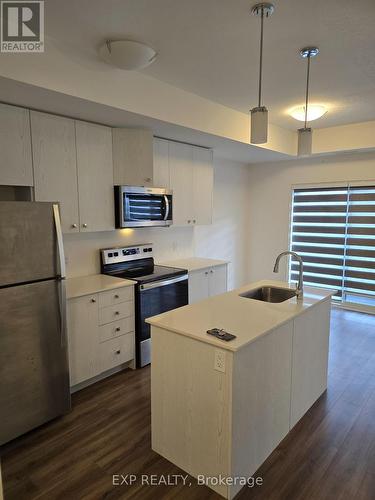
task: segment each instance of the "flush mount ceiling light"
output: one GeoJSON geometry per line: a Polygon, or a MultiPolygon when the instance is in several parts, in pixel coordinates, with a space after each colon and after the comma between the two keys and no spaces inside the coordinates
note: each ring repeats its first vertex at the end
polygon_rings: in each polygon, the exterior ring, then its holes
{"type": "MultiPolygon", "coordinates": [[[[307,121],[312,121],[318,119],[327,113],[327,108],[323,105],[313,104],[309,104],[308,108],[307,117],[307,121]]],[[[300,105],[302,106],[297,106],[289,110],[288,112],[290,116],[299,121],[305,121],[305,105],[300,105]]]]}
{"type": "Polygon", "coordinates": [[[268,138],[268,111],[266,107],[262,105],[262,82],[263,60],[263,41],[264,19],[270,17],[274,11],[274,5],[270,3],[258,3],[252,7],[252,14],[261,18],[260,50],[259,73],[259,83],[258,102],[258,106],[252,109],[251,110],[251,143],[256,144],[262,144],[267,142],[268,138]]]}
{"type": "Polygon", "coordinates": [[[309,109],[308,105],[309,93],[310,64],[312,57],[316,57],[320,50],[316,47],[304,47],[300,52],[301,57],[307,59],[307,68],[306,91],[305,108],[304,127],[299,129],[298,130],[298,156],[307,156],[311,154],[312,150],[312,129],[307,127],[309,109]]]}
{"type": "Polygon", "coordinates": [[[99,54],[103,60],[110,64],[125,70],[136,70],[144,68],[154,62],[158,54],[153,48],[143,43],[132,40],[108,40],[99,48],[99,54]]]}

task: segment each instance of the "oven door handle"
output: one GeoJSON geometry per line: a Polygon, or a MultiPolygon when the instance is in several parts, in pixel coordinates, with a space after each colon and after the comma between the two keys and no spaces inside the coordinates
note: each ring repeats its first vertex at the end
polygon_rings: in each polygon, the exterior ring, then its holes
{"type": "Polygon", "coordinates": [[[170,206],[168,197],[165,195],[164,194],[165,208],[166,206],[164,220],[165,222],[168,218],[170,210],[170,206]]]}
{"type": "Polygon", "coordinates": [[[188,280],[188,274],[184,274],[186,275],[179,276],[175,278],[167,279],[162,281],[158,281],[144,284],[145,285],[140,285],[140,289],[141,291],[145,291],[151,289],[165,286],[169,285],[186,280],[188,280]]]}

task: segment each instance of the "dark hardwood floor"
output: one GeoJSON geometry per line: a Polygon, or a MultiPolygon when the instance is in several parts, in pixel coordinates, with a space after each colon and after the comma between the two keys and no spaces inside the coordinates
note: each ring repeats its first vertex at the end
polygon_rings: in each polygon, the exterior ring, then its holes
{"type": "MultiPolygon", "coordinates": [[[[203,485],[199,487],[191,477],[191,486],[183,486],[182,481],[176,486],[142,486],[139,479],[131,486],[112,486],[112,474],[157,474],[185,474],[150,449],[150,369],[123,372],[73,395],[73,411],[64,417],[42,427],[17,440],[2,450],[2,460],[5,500],[40,499],[186,499],[216,499],[221,498],[203,485]]],[[[375,499],[375,316],[333,309],[331,335],[328,391],[321,397],[256,473],[264,479],[261,487],[242,490],[238,498],[263,500],[352,499],[375,499]]]]}

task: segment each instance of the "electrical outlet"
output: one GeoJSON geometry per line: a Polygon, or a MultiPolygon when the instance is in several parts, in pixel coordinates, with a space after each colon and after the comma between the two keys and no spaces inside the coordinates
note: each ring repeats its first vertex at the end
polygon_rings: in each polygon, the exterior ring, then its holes
{"type": "Polygon", "coordinates": [[[225,373],[225,365],[226,355],[225,351],[217,349],[215,350],[215,354],[214,369],[216,370],[225,373]]]}

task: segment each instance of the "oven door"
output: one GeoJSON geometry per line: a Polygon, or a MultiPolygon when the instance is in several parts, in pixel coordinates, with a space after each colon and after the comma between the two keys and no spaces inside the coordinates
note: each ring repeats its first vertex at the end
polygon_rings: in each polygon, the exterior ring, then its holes
{"type": "Polygon", "coordinates": [[[123,186],[119,188],[118,197],[119,227],[133,227],[156,226],[168,226],[172,224],[172,195],[170,191],[160,188],[147,188],[123,186]]]}
{"type": "Polygon", "coordinates": [[[139,286],[137,297],[136,339],[137,365],[139,367],[145,366],[151,362],[151,348],[150,325],[145,323],[145,319],[188,304],[188,274],[179,276],[159,281],[144,284],[139,286]]]}

